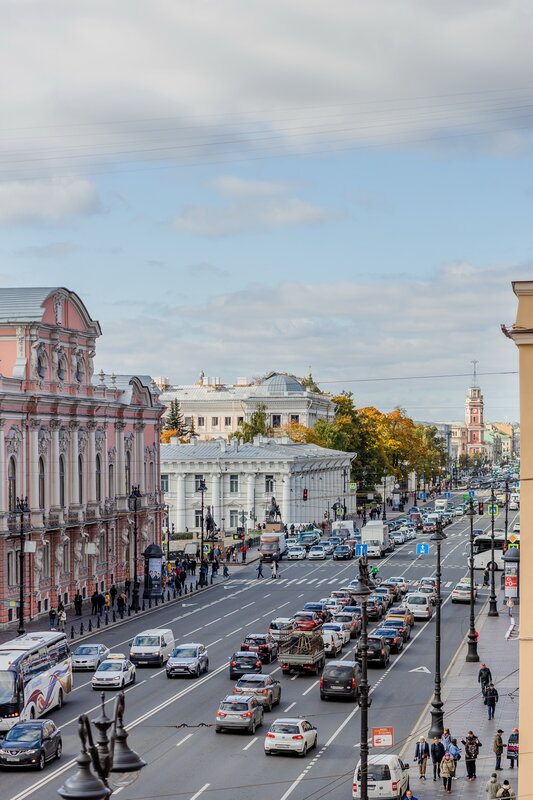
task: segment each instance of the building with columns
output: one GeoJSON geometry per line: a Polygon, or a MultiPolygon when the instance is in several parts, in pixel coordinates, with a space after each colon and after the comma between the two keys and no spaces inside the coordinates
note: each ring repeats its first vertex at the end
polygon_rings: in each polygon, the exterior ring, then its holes
{"type": "Polygon", "coordinates": [[[201,481],[205,481],[204,504],[211,509],[216,524],[221,530],[234,531],[241,526],[241,514],[246,514],[246,527],[251,528],[265,521],[266,512],[274,495],[280,508],[283,522],[289,524],[316,522],[320,524],[328,515],[333,518],[332,506],[336,501],[345,499],[348,512],[356,510],[356,492],[350,490],[350,467],[354,454],[320,447],[316,445],[295,443],[288,437],[273,438],[257,436],[252,443],[240,444],[234,438],[229,444],[224,438],[203,442],[194,437],[188,444],[173,443],[161,446],[162,489],[169,508],[169,522],[176,532],[199,531],[201,527],[201,493],[198,489],[201,481]]]}
{"type": "Polygon", "coordinates": [[[59,601],[70,603],[77,591],[86,596],[134,575],[134,516],[127,508],[132,485],[140,486],[137,516],[137,566],[142,575],[141,553],[150,542],[160,543],[162,506],[159,484],[159,434],[162,411],[157,386],[146,376],[92,374],[96,340],[101,334],[99,323],[91,318],[79,296],[65,288],[0,289],[0,600],[0,626],[16,618],[17,608],[8,604],[17,600],[22,577],[28,618],[45,613],[59,601]],[[24,576],[20,574],[18,554],[20,517],[15,514],[17,498],[26,498],[31,513],[26,514],[24,576]]]}

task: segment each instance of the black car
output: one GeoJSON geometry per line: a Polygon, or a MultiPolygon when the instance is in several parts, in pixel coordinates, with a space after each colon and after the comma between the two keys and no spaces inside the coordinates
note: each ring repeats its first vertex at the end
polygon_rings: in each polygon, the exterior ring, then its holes
{"type": "Polygon", "coordinates": [[[400,619],[390,619],[386,617],[383,621],[382,626],[389,628],[394,628],[403,636],[404,642],[410,639],[411,633],[410,626],[406,624],[400,619]]]}
{"type": "Polygon", "coordinates": [[[332,559],[335,560],[348,560],[353,558],[353,552],[352,548],[346,545],[339,545],[334,549],[332,559]]]}
{"type": "Polygon", "coordinates": [[[394,627],[385,627],[384,624],[374,631],[374,635],[383,637],[387,642],[392,652],[400,653],[402,649],[403,651],[404,641],[403,635],[394,627]]]}
{"type": "Polygon", "coordinates": [[[385,601],[383,597],[377,593],[373,595],[369,596],[367,603],[367,609],[368,619],[380,619],[385,614],[387,609],[385,601]],[[375,610],[375,609],[377,609],[377,615],[375,610]]]}
{"type": "MultiPolygon", "coordinates": [[[[372,634],[373,635],[368,636],[368,654],[367,659],[369,663],[375,662],[379,662],[381,666],[385,667],[389,663],[390,657],[390,648],[387,642],[383,637],[372,634]]],[[[361,662],[360,641],[354,649],[354,656],[355,660],[361,662]]]]}
{"type": "Polygon", "coordinates": [[[318,602],[309,602],[304,605],[302,611],[312,611],[318,615],[322,620],[324,622],[328,622],[332,619],[332,615],[328,608],[322,603],[318,602]]]}
{"type": "Polygon", "coordinates": [[[16,723],[7,733],[4,739],[0,740],[0,766],[5,767],[33,767],[40,770],[44,769],[46,762],[54,758],[59,759],[62,753],[62,742],[61,733],[52,720],[46,719],[16,723]]]}
{"type": "Polygon", "coordinates": [[[359,700],[360,668],[357,662],[348,662],[347,661],[331,661],[324,667],[320,681],[320,698],[325,700],[331,697],[347,697],[354,700],[359,700]]]}
{"type": "Polygon", "coordinates": [[[238,651],[233,654],[230,661],[229,672],[230,679],[241,677],[243,675],[249,673],[262,673],[262,663],[257,654],[252,652],[238,651]]]}

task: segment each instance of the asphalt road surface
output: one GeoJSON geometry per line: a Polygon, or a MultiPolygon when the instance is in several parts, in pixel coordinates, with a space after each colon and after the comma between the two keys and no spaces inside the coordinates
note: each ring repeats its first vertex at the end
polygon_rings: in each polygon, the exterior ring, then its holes
{"type": "MultiPolygon", "coordinates": [[[[164,668],[137,668],[137,683],[126,690],[126,720],[130,744],[148,763],[134,784],[114,792],[121,800],[185,799],[247,800],[257,791],[264,800],[310,800],[350,798],[353,770],[359,757],[359,713],[357,704],[340,700],[320,701],[316,675],[282,676],[278,662],[263,666],[264,671],[274,673],[282,680],[282,701],[272,712],[266,712],[264,724],[253,736],[238,731],[216,735],[213,725],[218,704],[234,685],[228,675],[228,659],[247,633],[265,632],[272,617],[295,614],[306,602],[321,599],[357,575],[357,561],[320,562],[281,562],[279,580],[256,579],[255,565],[240,569],[237,577],[192,599],[157,609],[142,619],[132,618],[119,627],[98,631],[90,641],[107,643],[115,651],[128,652],[128,644],[138,631],[151,627],[172,627],[176,641],[202,641],[209,649],[210,671],[198,679],[167,679],[164,668]],[[271,720],[284,715],[305,717],[318,727],[319,745],[304,759],[285,754],[266,758],[262,744],[271,720]]],[[[400,752],[433,692],[434,642],[434,619],[428,623],[416,622],[412,636],[401,654],[392,656],[388,668],[369,667],[372,696],[369,727],[392,726],[394,730],[394,752],[400,752]]],[[[75,688],[62,709],[50,714],[63,732],[63,758],[38,772],[4,770],[1,778],[3,800],[56,800],[58,787],[77,769],[73,761],[78,754],[77,716],[85,711],[94,719],[99,710],[99,693],[91,689],[89,674],[75,673],[75,688]]],[[[442,674],[449,664],[469,627],[469,605],[450,603],[450,592],[457,581],[467,573],[468,517],[461,517],[445,530],[447,538],[442,547],[442,674]]],[[[429,556],[415,556],[415,540],[403,544],[380,562],[380,577],[405,574],[410,580],[434,574],[435,558],[433,547],[429,556]]],[[[488,517],[475,517],[475,527],[489,528],[488,517]]],[[[344,647],[342,658],[353,659],[353,642],[344,647]]],[[[112,715],[113,691],[108,692],[107,714],[112,715]]],[[[509,531],[517,515],[512,514],[509,531]]],[[[416,541],[427,541],[420,534],[416,541]]]]}

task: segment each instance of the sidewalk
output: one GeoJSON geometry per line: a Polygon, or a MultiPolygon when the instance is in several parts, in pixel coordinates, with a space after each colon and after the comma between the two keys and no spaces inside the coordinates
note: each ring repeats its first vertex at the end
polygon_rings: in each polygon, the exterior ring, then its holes
{"type": "MultiPolygon", "coordinates": [[[[506,758],[506,746],[509,735],[518,724],[518,639],[504,638],[512,622],[503,603],[504,599],[501,591],[497,593],[499,617],[488,617],[487,591],[479,594],[483,607],[476,621],[476,626],[479,633],[478,652],[480,659],[479,663],[469,663],[465,661],[467,645],[463,642],[443,682],[442,698],[444,705],[444,725],[451,730],[452,738],[457,738],[462,757],[458,764],[456,778],[453,783],[451,796],[459,800],[486,800],[485,786],[495,768],[495,755],[492,748],[494,736],[500,727],[503,731],[504,752],[502,758],[502,771],[496,773],[500,784],[507,778],[512,789],[517,793],[517,768],[509,769],[509,762],[506,758]],[[477,678],[480,667],[484,663],[490,668],[495,686],[499,694],[494,720],[488,721],[487,709],[482,700],[477,678]],[[482,744],[476,763],[476,780],[467,782],[463,747],[460,742],[469,730],[473,731],[482,744]]],[[[432,766],[428,761],[427,781],[420,781],[415,763],[410,768],[412,793],[420,800],[440,800],[445,794],[442,787],[442,779],[434,783],[432,777],[432,766]]],[[[409,746],[405,757],[408,762],[412,763],[411,755],[418,735],[427,735],[429,712],[424,713],[420,732],[409,746]]],[[[514,607],[514,622],[519,625],[519,606],[514,607]]]]}

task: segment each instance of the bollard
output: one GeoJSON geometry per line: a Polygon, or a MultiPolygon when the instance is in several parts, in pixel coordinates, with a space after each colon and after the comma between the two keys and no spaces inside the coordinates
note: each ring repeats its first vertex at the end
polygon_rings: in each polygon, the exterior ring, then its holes
{"type": "Polygon", "coordinates": [[[107,626],[109,623],[108,611],[107,613],[106,611],[105,618],[105,625],[107,626]]]}
{"type": "MultiPolygon", "coordinates": [[[[187,594],[187,586],[185,583],[183,587],[184,591],[184,594],[187,594]]],[[[182,593],[182,589],[180,585],[180,597],[182,593]]]]}
{"type": "Polygon", "coordinates": [[[151,598],[149,598],[148,608],[151,609],[152,607],[152,605],[151,598]]]}
{"type": "Polygon", "coordinates": [[[84,627],[83,622],[81,622],[80,629],[80,636],[83,635],[84,631],[84,627]]]}
{"type": "Polygon", "coordinates": [[[100,629],[101,625],[100,619],[100,615],[98,615],[97,618],[97,628],[100,629]]]}
{"type": "Polygon", "coordinates": [[[197,580],[195,589],[198,590],[199,584],[197,580]]]}
{"type": "Polygon", "coordinates": [[[165,602],[164,593],[165,592],[162,592],[161,597],[161,603],[164,603],[165,602]]]}
{"type": "Polygon", "coordinates": [[[210,580],[210,584],[213,585],[213,579],[214,577],[212,572],[210,580]]]}
{"type": "Polygon", "coordinates": [[[124,609],[125,608],[121,607],[120,612],[119,611],[121,620],[125,619],[124,618],[124,609]]]}
{"type": "Polygon", "coordinates": [[[114,624],[116,621],[116,614],[114,608],[112,614],[112,620],[114,624]]]}
{"type": "Polygon", "coordinates": [[[174,586],[173,591],[173,598],[176,599],[177,595],[176,589],[174,586]]]}
{"type": "Polygon", "coordinates": [[[142,607],[142,611],[145,611],[145,603],[143,599],[142,607]]]}
{"type": "Polygon", "coordinates": [[[167,602],[169,602],[171,598],[170,595],[170,590],[167,590],[167,602]]]}
{"type": "Polygon", "coordinates": [[[131,605],[129,605],[128,608],[128,617],[131,616],[131,605]]]}
{"type": "MultiPolygon", "coordinates": [[[[91,632],[92,630],[92,621],[93,620],[89,619],[88,627],[88,631],[91,632]]],[[[82,626],[83,628],[83,624],[82,622],[82,626]]]]}
{"type": "Polygon", "coordinates": [[[74,626],[72,625],[71,627],[70,638],[73,639],[74,639],[74,626]]]}
{"type": "Polygon", "coordinates": [[[156,595],[155,600],[155,605],[157,608],[158,602],[158,598],[156,595]]]}

